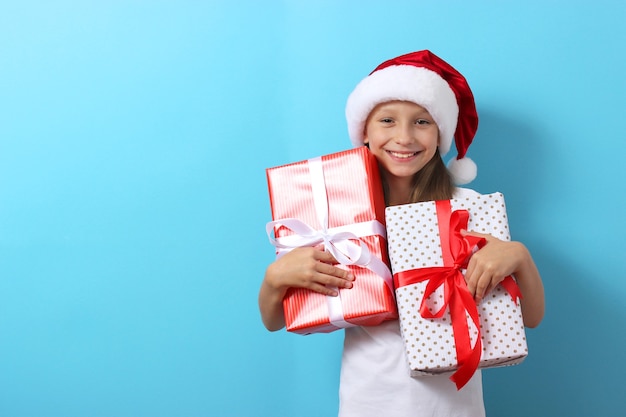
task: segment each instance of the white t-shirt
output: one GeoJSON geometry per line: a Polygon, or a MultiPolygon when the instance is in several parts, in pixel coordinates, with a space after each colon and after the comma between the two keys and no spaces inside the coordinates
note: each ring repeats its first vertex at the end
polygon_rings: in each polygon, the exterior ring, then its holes
{"type": "MultiPolygon", "coordinates": [[[[456,386],[449,378],[451,373],[433,376],[411,377],[406,357],[398,319],[370,327],[353,327],[345,330],[339,392],[340,398],[339,417],[480,417],[485,416],[482,388],[481,372],[477,370],[472,378],[461,390],[457,390],[456,386]]],[[[454,197],[464,197],[478,194],[473,190],[458,188],[454,197]]]]}

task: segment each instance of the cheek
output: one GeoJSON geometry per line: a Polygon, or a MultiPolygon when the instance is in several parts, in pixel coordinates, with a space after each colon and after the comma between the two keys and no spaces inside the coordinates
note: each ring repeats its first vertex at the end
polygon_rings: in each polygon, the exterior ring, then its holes
{"type": "Polygon", "coordinates": [[[434,147],[438,148],[441,144],[440,135],[437,133],[433,135],[430,140],[434,147]]]}

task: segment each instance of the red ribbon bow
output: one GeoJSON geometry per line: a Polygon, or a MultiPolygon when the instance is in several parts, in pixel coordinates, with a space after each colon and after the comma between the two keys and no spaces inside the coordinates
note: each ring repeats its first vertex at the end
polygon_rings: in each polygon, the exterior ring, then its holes
{"type": "MultiPolygon", "coordinates": [[[[484,238],[468,235],[462,235],[461,230],[467,229],[470,213],[466,210],[458,210],[451,212],[450,200],[436,201],[436,204],[444,266],[423,268],[404,271],[394,274],[394,283],[397,288],[428,280],[420,307],[420,313],[423,318],[442,318],[447,308],[449,307],[456,349],[458,366],[457,370],[450,378],[456,385],[459,390],[470,380],[478,367],[482,352],[482,342],[480,330],[480,322],[477,305],[466,284],[464,274],[460,271],[467,267],[468,262],[476,247],[481,248],[487,242],[484,238]],[[426,301],[442,284],[444,288],[444,305],[436,312],[431,312],[426,301]],[[478,331],[476,342],[472,348],[467,318],[468,314],[478,331]]],[[[515,301],[521,295],[515,281],[509,276],[501,283],[515,301]]]]}

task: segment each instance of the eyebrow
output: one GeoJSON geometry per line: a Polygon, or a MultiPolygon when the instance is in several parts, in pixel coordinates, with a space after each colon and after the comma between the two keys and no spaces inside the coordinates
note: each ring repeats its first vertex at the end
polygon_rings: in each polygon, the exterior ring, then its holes
{"type": "MultiPolygon", "coordinates": [[[[375,110],[370,113],[370,118],[371,116],[380,117],[389,117],[393,115],[397,111],[391,108],[385,107],[381,107],[375,110]]],[[[414,113],[415,117],[425,117],[432,118],[432,116],[428,110],[423,108],[418,110],[414,113]]]]}

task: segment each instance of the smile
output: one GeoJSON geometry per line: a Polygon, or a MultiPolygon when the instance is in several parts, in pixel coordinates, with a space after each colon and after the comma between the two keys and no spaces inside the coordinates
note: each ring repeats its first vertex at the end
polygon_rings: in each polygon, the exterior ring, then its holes
{"type": "Polygon", "coordinates": [[[394,158],[399,159],[409,159],[413,157],[419,153],[420,152],[414,152],[406,153],[408,152],[403,152],[385,151],[389,154],[394,158]]]}

